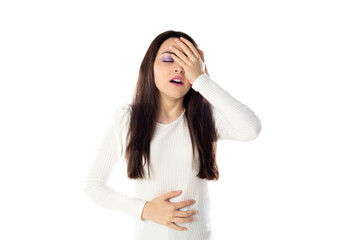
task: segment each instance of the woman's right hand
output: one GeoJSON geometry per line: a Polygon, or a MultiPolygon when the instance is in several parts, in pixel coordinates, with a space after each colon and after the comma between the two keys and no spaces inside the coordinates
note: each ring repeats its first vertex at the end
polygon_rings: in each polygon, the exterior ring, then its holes
{"type": "Polygon", "coordinates": [[[196,48],[200,55],[203,62],[204,62],[205,66],[205,71],[206,75],[210,77],[209,73],[208,72],[206,64],[204,58],[204,54],[202,50],[200,50],[196,45],[196,48]]]}
{"type": "Polygon", "coordinates": [[[183,211],[176,210],[195,203],[195,200],[188,200],[180,202],[172,203],[167,200],[174,197],[175,197],[181,194],[182,192],[172,191],[155,198],[151,201],[146,203],[141,216],[142,219],[146,219],[169,227],[174,229],[183,231],[188,229],[185,227],[180,227],[174,223],[185,223],[194,221],[194,217],[186,218],[195,214],[197,210],[183,211]]]}

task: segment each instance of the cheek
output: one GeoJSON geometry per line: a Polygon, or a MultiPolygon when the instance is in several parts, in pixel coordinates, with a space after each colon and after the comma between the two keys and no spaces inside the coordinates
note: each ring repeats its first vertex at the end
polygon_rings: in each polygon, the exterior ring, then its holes
{"type": "Polygon", "coordinates": [[[153,68],[154,75],[157,74],[158,70],[158,66],[155,64],[154,63],[153,68]]]}
{"type": "Polygon", "coordinates": [[[166,78],[168,73],[167,68],[162,67],[164,66],[158,65],[154,65],[153,72],[154,70],[154,76],[155,78],[159,78],[160,81],[162,78],[166,78]]]}
{"type": "Polygon", "coordinates": [[[159,75],[160,71],[159,73],[159,68],[158,67],[154,65],[153,72],[154,76],[154,80],[157,81],[158,81],[158,80],[160,76],[159,75]]]}
{"type": "Polygon", "coordinates": [[[159,64],[154,64],[153,71],[154,69],[154,76],[155,74],[158,75],[162,75],[160,74],[164,71],[163,70],[159,64]]]}
{"type": "Polygon", "coordinates": [[[154,65],[153,71],[154,73],[154,81],[156,86],[159,87],[162,85],[163,85],[163,80],[164,76],[162,75],[164,75],[162,70],[161,67],[154,65]]]}

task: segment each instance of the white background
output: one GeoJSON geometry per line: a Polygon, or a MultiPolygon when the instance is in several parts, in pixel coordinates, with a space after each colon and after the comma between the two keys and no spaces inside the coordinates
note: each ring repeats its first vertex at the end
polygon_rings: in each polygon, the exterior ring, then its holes
{"type": "MultiPolygon", "coordinates": [[[[1,159],[0,173],[1,195],[0,199],[1,239],[127,239],[132,219],[93,204],[83,193],[83,184],[105,126],[117,106],[131,102],[141,61],[152,40],[160,33],[169,30],[183,31],[193,37],[203,51],[210,77],[232,95],[252,109],[261,118],[262,130],[258,138],[250,142],[219,141],[217,158],[220,170],[220,181],[210,182],[213,230],[217,239],[287,239],[360,239],[360,201],[359,106],[360,26],[359,7],[352,1],[209,1],[13,1],[0,2],[0,86],[1,122],[0,127],[1,159]]],[[[123,168],[119,163],[111,177],[110,185],[125,194],[131,190],[125,183],[123,168]]]]}

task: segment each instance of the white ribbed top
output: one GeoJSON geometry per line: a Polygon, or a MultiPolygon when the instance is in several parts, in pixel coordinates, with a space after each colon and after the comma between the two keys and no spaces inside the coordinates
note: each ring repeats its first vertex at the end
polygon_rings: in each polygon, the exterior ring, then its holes
{"type": "MultiPolygon", "coordinates": [[[[195,160],[192,156],[192,149],[189,130],[184,115],[185,111],[174,121],[168,124],[157,123],[156,129],[150,147],[150,178],[149,180],[147,166],[144,167],[145,179],[134,181],[135,191],[134,196],[127,196],[110,188],[107,184],[110,174],[118,161],[124,156],[125,146],[125,139],[129,122],[131,109],[129,105],[122,105],[116,109],[113,117],[107,126],[93,163],[90,168],[84,187],[84,193],[94,202],[108,209],[133,217],[137,219],[133,239],[140,240],[161,240],[184,239],[208,240],[213,239],[211,232],[210,209],[210,201],[208,191],[208,180],[201,179],[196,176],[199,170],[197,151],[195,160]],[[183,190],[180,195],[169,200],[171,202],[178,202],[191,199],[196,199],[196,203],[178,210],[184,211],[191,210],[199,211],[194,215],[195,221],[188,223],[175,223],[189,229],[185,231],[181,231],[147,220],[141,220],[141,216],[145,203],[161,195],[176,190],[183,190]]],[[[210,102],[213,108],[213,115],[219,140],[251,141],[257,137],[261,129],[260,120],[251,109],[233,97],[204,73],[197,78],[192,85],[193,89],[198,92],[210,102]]]]}

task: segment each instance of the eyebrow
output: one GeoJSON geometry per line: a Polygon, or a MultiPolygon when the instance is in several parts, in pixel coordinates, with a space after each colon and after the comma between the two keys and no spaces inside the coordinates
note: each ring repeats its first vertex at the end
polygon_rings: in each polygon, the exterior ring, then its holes
{"type": "Polygon", "coordinates": [[[170,51],[166,51],[160,54],[162,54],[166,53],[173,54],[177,55],[173,52],[170,51]]]}
{"type": "MultiPolygon", "coordinates": [[[[169,51],[166,51],[161,53],[162,54],[166,53],[173,54],[176,56],[178,56],[173,52],[169,51]]],[[[186,53],[185,56],[187,56],[186,53]]]]}

